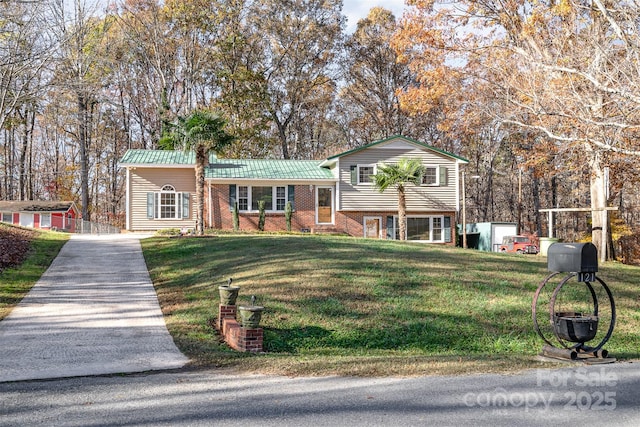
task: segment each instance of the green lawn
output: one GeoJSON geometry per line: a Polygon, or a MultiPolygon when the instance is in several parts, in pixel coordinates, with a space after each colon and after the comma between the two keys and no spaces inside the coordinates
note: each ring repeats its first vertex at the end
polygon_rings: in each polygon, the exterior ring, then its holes
{"type": "MultiPolygon", "coordinates": [[[[153,238],[142,241],[145,257],[170,329],[178,346],[199,365],[232,367],[243,371],[297,375],[408,375],[515,370],[539,365],[535,358],[543,343],[532,329],[531,300],[538,285],[547,275],[545,257],[497,254],[430,245],[315,235],[222,235],[205,238],[153,238]],[[223,344],[211,326],[217,314],[218,298],[217,286],[226,282],[230,276],[241,289],[238,304],[248,303],[252,294],[266,307],[263,319],[266,355],[249,355],[231,351],[223,344]]],[[[598,274],[613,290],[618,312],[618,325],[606,347],[613,356],[624,359],[639,358],[640,305],[636,284],[640,282],[640,269],[608,262],[598,274]]]]}

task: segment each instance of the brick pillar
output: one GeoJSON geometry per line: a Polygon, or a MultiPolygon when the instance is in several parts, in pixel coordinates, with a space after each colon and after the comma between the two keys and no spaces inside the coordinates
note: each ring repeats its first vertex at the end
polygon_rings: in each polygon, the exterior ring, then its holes
{"type": "Polygon", "coordinates": [[[238,351],[258,353],[263,351],[263,344],[264,336],[262,328],[245,328],[240,326],[236,319],[237,308],[236,305],[219,305],[219,313],[216,326],[226,343],[232,348],[238,351]]]}
{"type": "Polygon", "coordinates": [[[225,305],[219,304],[219,313],[218,317],[217,328],[219,331],[223,331],[223,319],[228,318],[236,319],[237,308],[236,305],[225,305]]]}

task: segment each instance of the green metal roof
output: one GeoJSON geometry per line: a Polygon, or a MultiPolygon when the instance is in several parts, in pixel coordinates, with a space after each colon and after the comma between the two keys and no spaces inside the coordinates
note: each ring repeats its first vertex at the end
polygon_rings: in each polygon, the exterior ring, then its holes
{"type": "Polygon", "coordinates": [[[248,179],[281,180],[335,180],[332,172],[328,169],[320,167],[321,161],[301,160],[275,160],[253,159],[219,159],[211,163],[205,170],[205,176],[209,179],[248,179]]]}
{"type": "MultiPolygon", "coordinates": [[[[335,180],[332,173],[329,169],[319,166],[323,161],[301,160],[230,159],[219,159],[211,153],[209,164],[205,169],[205,178],[210,179],[252,179],[275,180],[335,180]]],[[[181,166],[190,167],[195,165],[195,156],[193,152],[162,150],[128,150],[120,160],[120,166],[137,166],[162,167],[181,166]]]]}
{"type": "Polygon", "coordinates": [[[461,161],[465,163],[469,163],[469,160],[451,153],[434,147],[416,140],[399,135],[395,135],[388,138],[365,145],[327,158],[327,161],[333,160],[343,156],[351,154],[362,150],[367,149],[373,146],[386,143],[396,139],[401,139],[413,144],[426,148],[461,161]]]}
{"type": "MultiPolygon", "coordinates": [[[[165,166],[172,165],[183,165],[187,166],[191,165],[195,165],[195,153],[191,152],[168,150],[157,150],[129,149],[120,160],[120,166],[145,165],[161,165],[165,166]]],[[[210,154],[210,162],[214,162],[216,159],[215,153],[210,154]]]]}

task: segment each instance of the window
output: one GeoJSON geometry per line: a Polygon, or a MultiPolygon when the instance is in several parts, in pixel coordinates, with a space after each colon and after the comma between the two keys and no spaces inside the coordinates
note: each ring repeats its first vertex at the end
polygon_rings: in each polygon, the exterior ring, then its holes
{"type": "Polygon", "coordinates": [[[357,174],[358,178],[358,184],[372,184],[373,180],[373,176],[376,172],[376,168],[375,165],[358,165],[358,170],[357,174]]]}
{"type": "Polygon", "coordinates": [[[432,240],[430,233],[431,230],[430,225],[430,218],[426,217],[407,217],[407,240],[425,240],[427,241],[432,240]]]}
{"type": "Polygon", "coordinates": [[[239,186],[238,189],[238,210],[243,211],[249,210],[248,209],[249,203],[248,188],[247,186],[239,186]]]}
{"type": "Polygon", "coordinates": [[[161,219],[176,218],[177,206],[177,194],[174,192],[167,192],[163,187],[163,191],[159,193],[159,218],[161,219]]]}
{"type": "Polygon", "coordinates": [[[432,240],[435,241],[441,241],[443,240],[442,235],[442,217],[433,217],[432,220],[432,240]]]}
{"type": "Polygon", "coordinates": [[[13,222],[13,214],[11,213],[3,212],[1,218],[1,220],[2,222],[11,223],[13,222]]]}
{"type": "Polygon", "coordinates": [[[287,202],[286,189],[285,187],[276,187],[276,210],[279,211],[283,211],[285,210],[286,202],[287,202]]]}
{"type": "Polygon", "coordinates": [[[28,213],[20,213],[19,218],[20,223],[19,221],[20,226],[25,227],[34,227],[34,214],[28,213]]]}
{"type": "Polygon", "coordinates": [[[439,173],[438,172],[438,168],[433,166],[427,166],[426,168],[425,166],[424,174],[422,180],[422,184],[424,185],[428,185],[437,186],[438,184],[439,173]]]}
{"type": "Polygon", "coordinates": [[[164,185],[160,192],[151,193],[147,193],[147,217],[150,219],[178,219],[189,218],[190,198],[188,193],[176,192],[172,185],[164,185]]]}
{"type": "MultiPolygon", "coordinates": [[[[293,186],[286,187],[284,186],[237,186],[237,199],[239,211],[259,211],[258,202],[262,200],[265,202],[265,210],[273,212],[284,211],[288,200],[293,203],[294,191],[293,186]]],[[[230,206],[235,196],[235,184],[230,187],[230,206]]]]}
{"type": "Polygon", "coordinates": [[[41,213],[40,216],[40,227],[43,228],[50,228],[51,226],[51,214],[49,213],[41,213]]]}
{"type": "Polygon", "coordinates": [[[251,209],[255,211],[260,210],[258,205],[259,201],[265,201],[265,210],[269,211],[273,210],[273,187],[260,187],[256,186],[251,188],[251,209]]]}
{"type": "MultiPolygon", "coordinates": [[[[406,229],[407,240],[421,241],[426,242],[450,242],[450,236],[451,230],[444,227],[445,223],[443,216],[408,216],[406,229]]],[[[392,235],[395,239],[399,239],[399,233],[398,218],[393,216],[393,222],[388,222],[388,227],[392,225],[394,229],[392,235]]]]}

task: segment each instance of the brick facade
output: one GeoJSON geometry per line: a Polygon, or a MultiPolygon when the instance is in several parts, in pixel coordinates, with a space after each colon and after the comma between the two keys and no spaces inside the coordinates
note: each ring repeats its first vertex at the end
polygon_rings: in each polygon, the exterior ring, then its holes
{"type": "MultiPolygon", "coordinates": [[[[335,224],[316,224],[316,214],[315,201],[316,187],[312,185],[295,185],[295,210],[292,216],[292,231],[329,232],[345,234],[356,237],[364,237],[364,217],[381,217],[382,238],[386,238],[387,234],[386,225],[388,216],[394,216],[398,212],[380,211],[335,211],[335,224]]],[[[229,204],[229,184],[220,184],[208,186],[205,196],[205,222],[207,227],[216,229],[233,230],[233,213],[229,204]],[[207,196],[210,189],[211,199],[207,196]],[[211,206],[213,209],[210,215],[211,206]]],[[[286,220],[283,212],[265,213],[265,231],[286,231],[286,220]]],[[[255,212],[241,212],[239,216],[240,230],[251,231],[258,230],[259,213],[255,212]]],[[[455,224],[455,212],[415,212],[407,211],[408,216],[416,215],[443,216],[450,217],[450,223],[455,224]]],[[[455,241],[455,228],[453,228],[451,239],[447,244],[453,245],[455,241]]]]}

